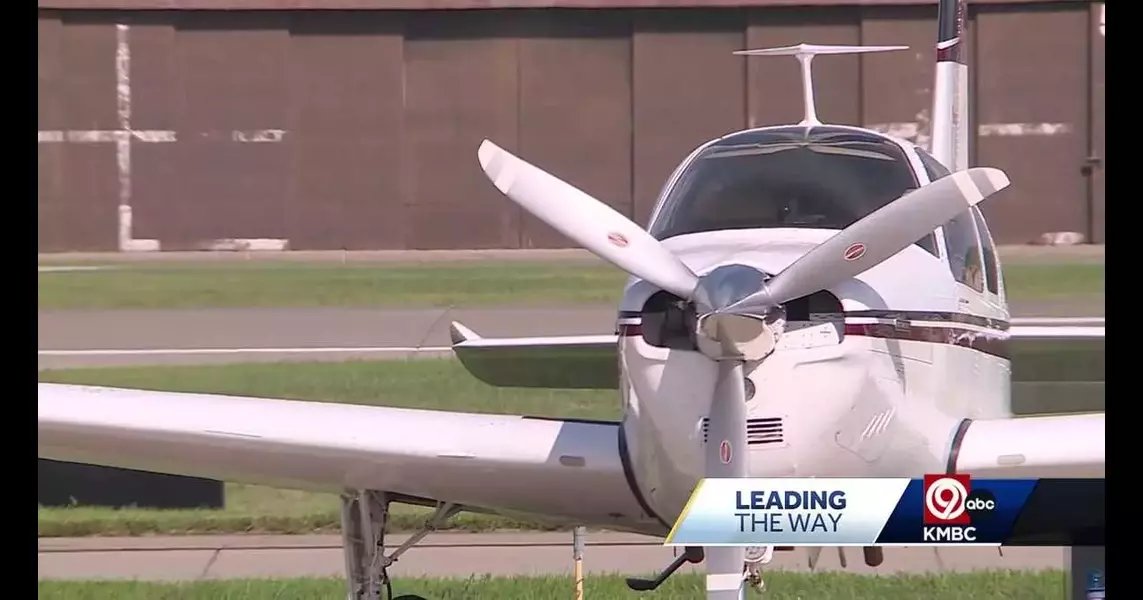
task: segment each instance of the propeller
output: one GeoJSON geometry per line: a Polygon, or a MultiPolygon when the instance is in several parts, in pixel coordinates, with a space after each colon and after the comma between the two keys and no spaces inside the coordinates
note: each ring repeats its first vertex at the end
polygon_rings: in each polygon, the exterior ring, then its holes
{"type": "MultiPolygon", "coordinates": [[[[874,212],[820,244],[771,279],[744,265],[725,265],[699,277],[659,241],[629,219],[593,197],[485,140],[477,152],[482,169],[499,190],[522,208],[604,260],[679,297],[694,303],[699,314],[696,339],[700,351],[718,363],[718,374],[708,418],[704,476],[710,478],[740,478],[748,476],[744,362],[764,359],[775,347],[783,325],[782,304],[848,280],[889,258],[1010,183],[1006,175],[998,169],[978,168],[961,171],[921,187],[874,212]]],[[[707,572],[723,574],[708,580],[708,598],[737,598],[743,580],[734,576],[743,572],[745,548],[714,547],[706,549],[707,572]]]]}

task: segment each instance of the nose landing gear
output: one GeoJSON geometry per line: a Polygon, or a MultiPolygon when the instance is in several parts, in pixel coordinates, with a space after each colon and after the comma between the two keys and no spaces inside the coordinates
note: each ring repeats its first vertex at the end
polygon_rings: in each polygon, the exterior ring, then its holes
{"type": "Polygon", "coordinates": [[[772,546],[753,546],[746,548],[744,569],[746,574],[747,581],[754,590],[758,592],[764,591],[765,585],[761,575],[761,570],[763,565],[768,564],[772,561],[774,549],[772,546]]]}

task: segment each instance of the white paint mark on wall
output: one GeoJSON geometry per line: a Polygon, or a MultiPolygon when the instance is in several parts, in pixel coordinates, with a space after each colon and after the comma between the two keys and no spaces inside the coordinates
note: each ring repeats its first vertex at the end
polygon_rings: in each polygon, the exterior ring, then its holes
{"type": "Polygon", "coordinates": [[[896,138],[905,139],[911,141],[915,144],[927,147],[927,144],[930,138],[920,124],[915,122],[897,122],[895,123],[883,123],[868,125],[867,128],[896,138]]]}
{"type": "Polygon", "coordinates": [[[202,245],[199,249],[210,251],[225,251],[236,252],[259,251],[283,251],[288,249],[288,240],[268,238],[245,238],[237,239],[227,238],[211,240],[202,245]]]}
{"type": "Polygon", "coordinates": [[[286,130],[276,129],[265,129],[261,130],[244,131],[236,130],[231,132],[231,139],[236,142],[243,143],[274,143],[281,142],[286,134],[286,130]]]}
{"type": "MultiPolygon", "coordinates": [[[[131,199],[132,195],[132,171],[131,142],[156,143],[167,143],[176,142],[178,137],[174,130],[136,130],[132,128],[132,89],[130,75],[131,50],[129,42],[129,25],[117,24],[116,29],[116,50],[115,57],[117,130],[38,130],[38,143],[115,143],[119,186],[118,231],[120,252],[159,251],[159,240],[133,238],[131,199]]],[[[257,130],[234,130],[229,132],[229,139],[241,143],[275,143],[283,141],[287,130],[279,129],[261,129],[257,130]]],[[[268,245],[267,240],[257,239],[244,246],[264,246],[285,247],[287,240],[274,240],[268,245]]],[[[224,240],[229,243],[242,240],[224,240]]]]}
{"type": "Polygon", "coordinates": [[[1010,137],[1031,136],[1052,136],[1070,133],[1072,129],[1071,125],[1066,123],[1044,123],[1003,123],[985,124],[978,127],[978,134],[983,137],[996,136],[1010,137]]]}
{"type": "MultiPolygon", "coordinates": [[[[1043,122],[1041,123],[991,123],[978,126],[977,132],[980,137],[1013,137],[1036,136],[1053,136],[1071,133],[1073,129],[1069,123],[1057,123],[1043,122]]],[[[895,137],[908,140],[923,147],[927,146],[929,138],[927,131],[927,123],[921,122],[895,122],[868,125],[867,128],[895,137]]]]}
{"type": "Polygon", "coordinates": [[[916,114],[913,122],[904,122],[882,123],[866,126],[870,129],[901,139],[906,139],[921,147],[926,149],[930,147],[931,137],[929,133],[929,126],[930,120],[929,109],[923,109],[916,114]]]}

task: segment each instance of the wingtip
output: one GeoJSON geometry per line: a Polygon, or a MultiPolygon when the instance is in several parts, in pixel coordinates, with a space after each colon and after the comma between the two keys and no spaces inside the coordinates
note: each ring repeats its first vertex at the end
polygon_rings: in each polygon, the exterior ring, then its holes
{"type": "Polygon", "coordinates": [[[470,340],[480,339],[479,335],[471,329],[456,321],[452,321],[450,324],[450,336],[453,346],[470,340]]]}

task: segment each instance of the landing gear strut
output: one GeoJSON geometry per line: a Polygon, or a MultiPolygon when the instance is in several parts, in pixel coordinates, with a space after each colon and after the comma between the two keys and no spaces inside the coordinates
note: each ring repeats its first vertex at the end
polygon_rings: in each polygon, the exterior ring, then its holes
{"type": "Polygon", "coordinates": [[[401,555],[438,528],[448,519],[460,512],[461,508],[452,504],[440,503],[423,528],[403,543],[390,554],[385,554],[385,535],[388,525],[390,498],[386,493],[372,490],[348,490],[341,495],[341,514],[343,545],[346,564],[347,600],[425,600],[419,596],[412,595],[393,596],[388,569],[401,555]]]}

